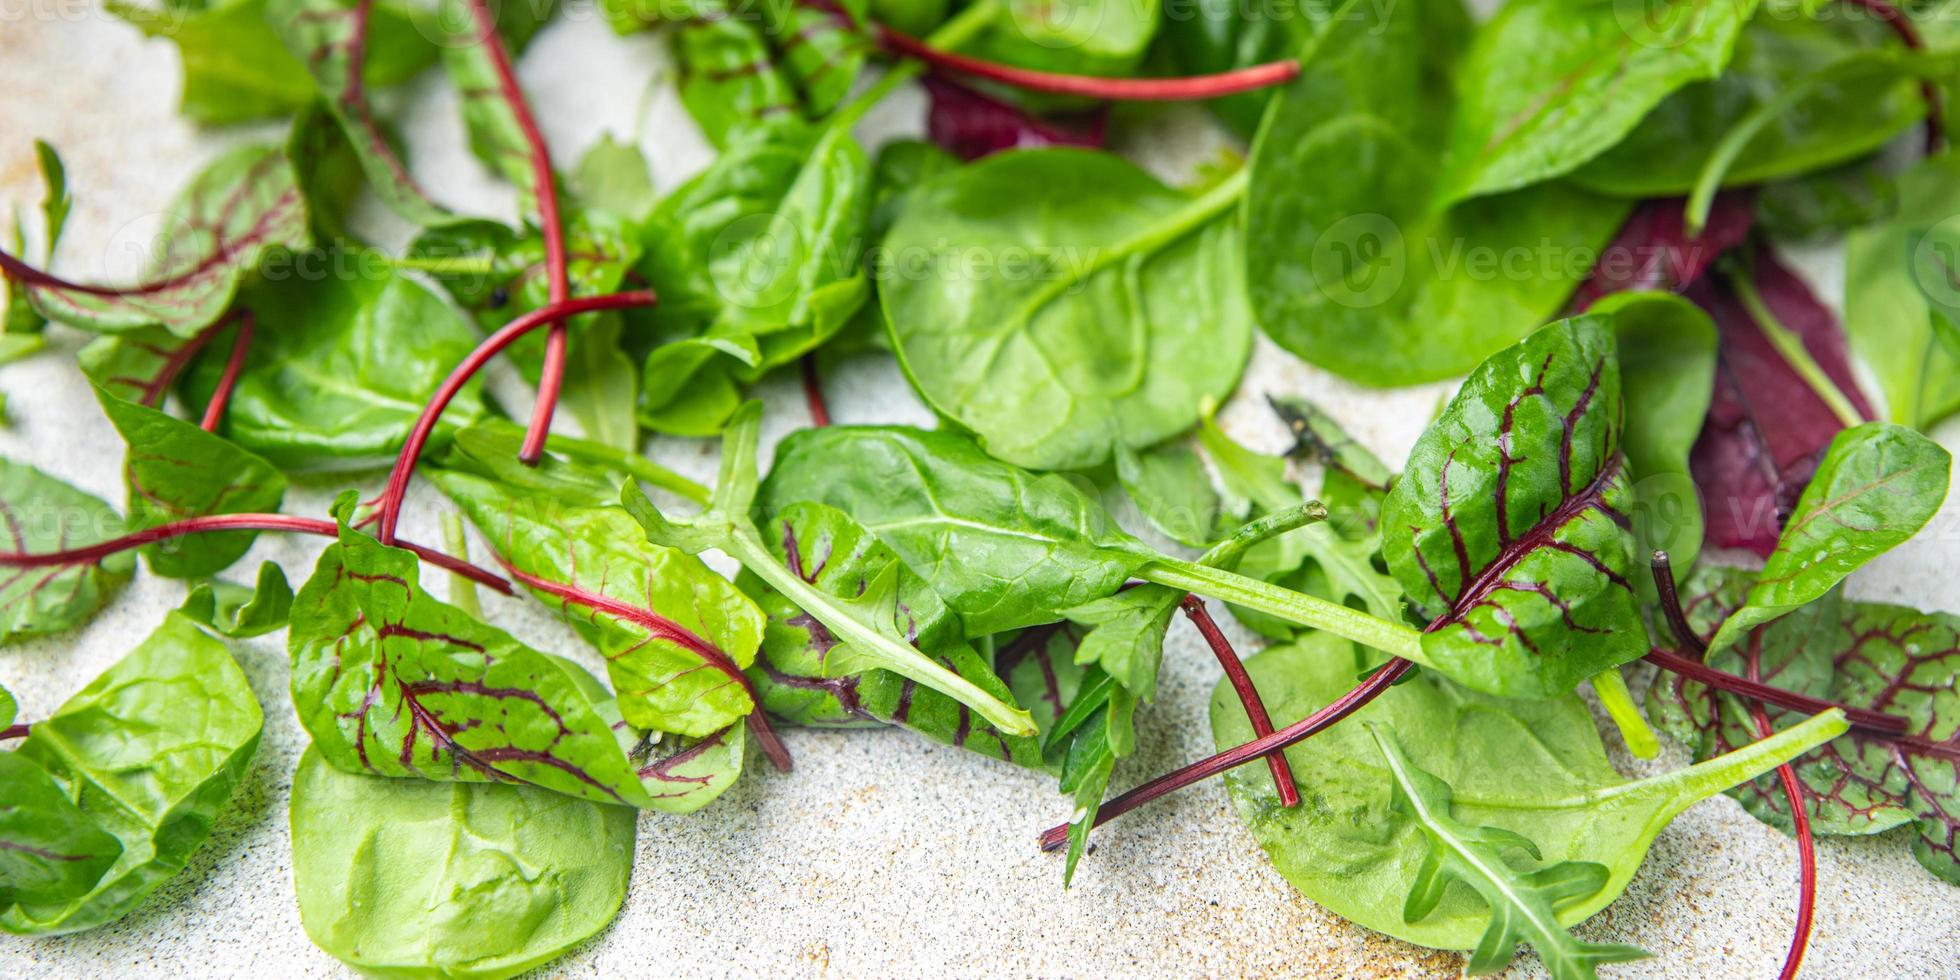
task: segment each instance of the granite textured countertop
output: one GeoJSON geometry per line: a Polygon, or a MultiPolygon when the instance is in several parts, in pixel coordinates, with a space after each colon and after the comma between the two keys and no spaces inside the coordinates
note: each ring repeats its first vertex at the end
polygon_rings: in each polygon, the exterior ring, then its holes
{"type": "MultiPolygon", "coordinates": [[[[1446,976],[1461,972],[1459,956],[1417,949],[1348,924],[1295,893],[1270,866],[1213,780],[1105,828],[1070,891],[1062,888],[1060,859],[1034,849],[1035,832],[1067,814],[1051,780],[900,733],[787,733],[793,774],[756,765],[726,797],[693,816],[643,815],[627,906],[606,933],[541,972],[550,976],[882,975],[1063,976],[1191,975],[1446,976]]],[[[39,201],[31,139],[47,138],[63,152],[78,204],[57,268],[80,279],[132,276],[155,214],[202,163],[239,140],[278,140],[277,125],[201,132],[174,115],[180,77],[175,51],[93,8],[24,3],[0,10],[0,215],[39,201]]],[[[349,972],[306,940],[293,899],[285,806],[293,767],[305,742],[288,700],[283,639],[277,635],[235,648],[266,709],[265,737],[250,774],[192,865],[119,924],[53,940],[0,937],[0,976],[344,976],[349,972]]],[[[1613,977],[1766,977],[1780,965],[1794,909],[1795,845],[1723,797],[1696,806],[1662,833],[1628,894],[1581,930],[1589,938],[1641,944],[1655,959],[1608,969],[1613,977]]],[[[613,37],[588,3],[574,3],[525,56],[520,73],[562,164],[607,131],[639,141],[667,189],[711,158],[672,94],[672,66],[657,39],[613,37]]],[[[1810,977],[1960,977],[1960,892],[1920,869],[1898,831],[1871,839],[1824,839],[1810,977]]],[[[52,352],[0,369],[11,424],[0,430],[0,450],[119,503],[121,446],[71,360],[84,337],[57,329],[52,352]]],[[[1273,451],[1283,437],[1258,398],[1269,391],[1311,394],[1387,460],[1400,460],[1448,386],[1371,392],[1307,367],[1263,341],[1224,423],[1243,439],[1273,451]]],[[[183,585],[143,573],[82,630],[0,650],[0,679],[30,706],[56,704],[121,655],[183,597],[183,585]]],[[[1172,629],[1158,702],[1139,715],[1139,752],[1116,776],[1121,786],[1211,752],[1205,708],[1218,668],[1182,621],[1172,629]]],[[[407,137],[424,185],[445,202],[486,214],[510,213],[513,199],[464,149],[452,95],[434,78],[409,90],[407,137]]],[[[1853,580],[1856,596],[1960,611],[1959,536],[1950,510],[1923,535],[1853,580]]],[[[890,363],[869,359],[845,365],[826,380],[838,421],[930,421],[890,363]]],[[[1221,144],[1200,114],[1176,109],[1149,115],[1130,151],[1168,179],[1182,179],[1221,144]]],[[[544,649],[585,657],[573,637],[536,603],[486,598],[488,616],[544,649]]],[[[264,535],[241,569],[272,558],[303,580],[320,542],[264,535]]],[[[768,441],[807,421],[792,383],[765,383],[768,441]]],[[[867,139],[920,130],[922,101],[907,93],[864,124],[867,139]]],[[[710,477],[713,447],[657,440],[652,451],[676,468],[710,477]]],[[[432,541],[441,500],[425,486],[411,497],[404,534],[432,541]]],[[[341,483],[312,478],[288,493],[287,512],[319,515],[341,483]]],[[[1840,292],[1835,258],[1829,252],[1798,257],[1826,297],[1840,292]]],[[[511,405],[529,401],[501,375],[511,405]]],[[[1676,746],[1657,765],[1684,764],[1676,746]]],[[[1514,969],[1540,972],[1528,955],[1514,969]]]]}

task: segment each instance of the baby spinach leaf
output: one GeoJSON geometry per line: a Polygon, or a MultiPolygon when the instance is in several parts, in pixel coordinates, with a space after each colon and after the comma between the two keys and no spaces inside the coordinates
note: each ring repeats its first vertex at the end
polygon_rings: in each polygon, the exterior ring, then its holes
{"type": "MultiPolygon", "coordinates": [[[[1007,734],[983,720],[975,721],[971,709],[951,697],[883,668],[857,669],[850,653],[828,629],[749,572],[739,582],[769,615],[759,659],[749,671],[771,713],[800,723],[847,724],[868,721],[901,725],[937,741],[1037,769],[1044,765],[1039,740],[1007,734]]],[[[856,600],[870,584],[896,574],[897,596],[889,629],[910,644],[1004,701],[1013,696],[984,657],[966,642],[959,619],[922,579],[900,566],[892,552],[841,511],[819,504],[793,504],[770,519],[763,537],[791,571],[811,585],[844,601],[856,600]]]]}
{"type": "Polygon", "coordinates": [[[1170,444],[1138,451],[1119,441],[1115,448],[1115,469],[1123,489],[1150,525],[1176,542],[1191,547],[1205,547],[1218,535],[1220,516],[1220,500],[1200,457],[1186,445],[1170,444]]]}
{"type": "Polygon", "coordinates": [[[254,584],[251,588],[220,580],[201,583],[193,588],[178,612],[188,618],[227,637],[240,639],[260,636],[285,628],[289,623],[293,594],[281,566],[269,561],[261,564],[254,584]]]}
{"type": "Polygon", "coordinates": [[[55,280],[26,279],[21,286],[36,308],[49,319],[94,332],[111,333],[159,325],[180,336],[191,336],[217,320],[231,305],[240,283],[271,248],[302,248],[309,240],[308,216],[290,164],[277,147],[244,146],[225,153],[199,173],[170,208],[147,274],[137,284],[120,287],[79,286],[55,280]]]}
{"type": "Polygon", "coordinates": [[[649,212],[657,199],[646,157],[635,143],[618,141],[611,132],[606,132],[584,152],[569,178],[571,191],[582,208],[634,219],[649,212]]]}
{"type": "Polygon", "coordinates": [[[930,274],[897,276],[883,284],[880,298],[898,357],[915,390],[934,410],[973,432],[990,455],[1034,469],[1082,469],[1103,463],[1116,442],[1140,449],[1190,428],[1204,399],[1223,399],[1235,386],[1250,350],[1251,320],[1243,298],[1241,240],[1235,222],[1223,214],[1240,198],[1242,179],[1192,198],[1166,188],[1136,167],[1113,155],[1061,149],[1003,153],[936,179],[913,191],[885,243],[894,255],[919,256],[930,274]]]}
{"type": "Polygon", "coordinates": [[[1447,202],[1520,188],[1568,173],[1619,143],[1657,105],[1684,85],[1717,77],[1726,66],[1743,27],[1756,9],[1754,0],[1711,6],[1688,0],[1667,0],[1638,8],[1607,3],[1575,4],[1561,0],[1511,0],[1478,30],[1459,71],[1460,107],[1451,129],[1438,201],[1447,202]]]}
{"type": "Polygon", "coordinates": [[[1433,667],[1469,688],[1508,697],[1545,698],[1567,694],[1580,679],[1640,657],[1649,648],[1633,585],[1632,487],[1621,450],[1620,375],[1610,320],[1583,316],[1553,323],[1483,362],[1419,441],[1383,508],[1384,554],[1390,569],[1433,626],[1421,640],[1433,667]]]}
{"type": "Polygon", "coordinates": [[[742,720],[755,706],[739,675],[753,661],[764,631],[764,616],[744,593],[688,552],[650,543],[632,516],[614,502],[614,492],[591,500],[581,489],[606,482],[595,474],[575,473],[552,479],[577,467],[552,458],[540,466],[537,479],[546,486],[514,487],[471,465],[471,455],[515,457],[516,432],[506,439],[484,440],[479,429],[459,439],[459,467],[430,471],[430,478],[462,508],[501,561],[602,653],[625,720],[636,727],[703,738],[742,720]],[[635,622],[618,612],[575,601],[566,588],[657,616],[655,621],[635,622]]]}
{"type": "MultiPolygon", "coordinates": [[[[1883,25],[1774,15],[1749,21],[1738,35],[1731,64],[1719,76],[1687,85],[1660,102],[1619,143],[1571,174],[1574,181],[1597,192],[1628,197],[1657,197],[1684,194],[1693,188],[1702,166],[1720,141],[1746,116],[1821,67],[1861,49],[1890,43],[1883,25]]],[[[1724,186],[1749,185],[1817,170],[1869,154],[1920,120],[1926,110],[1916,80],[1899,73],[1875,86],[1870,79],[1828,80],[1757,133],[1725,174],[1724,186]]]]}
{"type": "Polygon", "coordinates": [[[346,772],[473,782],[519,781],[594,801],[647,808],[659,805],[627,754],[631,736],[602,687],[575,663],[535,651],[500,630],[432,598],[419,587],[419,563],[410,552],[388,547],[344,525],[353,503],[351,493],[337,506],[343,526],[338,542],[323,551],[312,577],[296,595],[288,643],[293,665],[291,694],[301,721],[326,759],[346,772]]]}
{"type": "Polygon", "coordinates": [[[1490,909],[1490,923],[1469,957],[1466,972],[1472,975],[1496,973],[1511,962],[1519,942],[1528,941],[1553,977],[1565,980],[1597,977],[1597,965],[1639,959],[1652,955],[1631,946],[1586,943],[1565,930],[1557,920],[1557,907],[1594,895],[1606,885],[1611,875],[1605,864],[1568,860],[1523,874],[1507,864],[1506,851],[1519,850],[1542,862],[1541,850],[1529,837],[1500,827],[1467,825],[1453,817],[1451,786],[1410,762],[1392,734],[1373,722],[1367,726],[1394,781],[1394,810],[1412,821],[1426,841],[1427,848],[1404,907],[1404,922],[1415,923],[1437,910],[1452,882],[1462,882],[1476,892],[1490,909]]]}
{"type": "MultiPolygon", "coordinates": [[[[0,752],[0,912],[18,903],[49,904],[66,902],[90,892],[122,854],[121,840],[98,825],[72,801],[48,773],[19,753],[0,752]]],[[[11,724],[10,712],[0,711],[0,725],[11,724]]]]}
{"type": "MultiPolygon", "coordinates": [[[[124,522],[108,504],[30,466],[0,458],[0,545],[10,552],[31,554],[55,552],[94,544],[123,534],[124,522]]],[[[108,591],[128,577],[134,568],[134,555],[123,551],[96,562],[13,569],[0,579],[0,640],[65,631],[88,619],[104,602],[108,591]]]]}
{"type": "Polygon", "coordinates": [[[965,46],[974,56],[1020,67],[1063,73],[1117,76],[1133,73],[1160,25],[1160,0],[1003,0],[992,26],[965,46]]]}
{"type": "Polygon", "coordinates": [[[174,611],[144,642],[37,725],[15,755],[43,769],[89,819],[121,841],[121,855],[87,894],[49,902],[23,902],[0,915],[0,930],[23,935],[69,933],[110,923],[129,913],[153,890],[180,871],[204,842],[256,751],[264,719],[245,676],[223,644],[174,611]]]}
{"type": "MultiPolygon", "coordinates": [[[[235,443],[288,471],[370,465],[393,459],[428,399],[453,367],[475,347],[478,339],[466,321],[428,288],[396,272],[377,276],[299,275],[256,284],[241,299],[262,324],[232,395],[222,431],[235,443]]],[[[203,358],[194,367],[185,386],[195,402],[203,405],[217,388],[223,359],[203,358]]],[[[478,382],[472,380],[450,405],[438,437],[447,438],[451,424],[466,422],[482,413],[478,382]]],[[[297,268],[315,268],[304,263],[333,261],[328,253],[306,252],[291,257],[297,268]]]]}
{"type": "Polygon", "coordinates": [[[1884,423],[1869,423],[1839,432],[1821,460],[1745,604],[1724,623],[1709,647],[1718,651],[1739,641],[1750,630],[1822,597],[1856,569],[1913,536],[1936,514],[1945,499],[1952,459],[1945,449],[1911,429],[1884,423]]]}
{"type": "Polygon", "coordinates": [[[1915,273],[1927,267],[1911,260],[1917,243],[1939,244],[1941,237],[1924,235],[1925,230],[1952,227],[1960,213],[1960,156],[1944,154],[1928,159],[1899,177],[1897,216],[1881,223],[1852,230],[1845,239],[1845,331],[1852,347],[1873,372],[1886,401],[1889,420],[1924,429],[1960,408],[1960,346],[1950,343],[1952,321],[1928,301],[1928,287],[1939,289],[1939,282],[1924,283],[1915,273]]]}
{"type": "Polygon", "coordinates": [[[1370,385],[1401,385],[1459,375],[1554,314],[1585,275],[1585,268],[1626,216],[1629,205],[1554,183],[1446,209],[1436,207],[1440,134],[1448,119],[1439,81],[1429,75],[1437,61],[1414,3],[1393,4],[1385,21],[1360,14],[1360,0],[1352,0],[1303,56],[1301,76],[1276,94],[1251,152],[1245,209],[1247,282],[1256,320],[1276,343],[1306,360],[1370,385]]]}
{"type": "MultiPolygon", "coordinates": [[[[267,461],[193,424],[97,388],[98,402],[128,446],[124,463],[129,530],[141,530],[188,518],[215,514],[276,512],[283,497],[287,479],[267,461]]],[[[226,532],[179,537],[146,545],[141,549],[153,572],[170,578],[199,578],[217,574],[241,558],[257,536],[252,532],[226,532]]]]}
{"type": "MultiPolygon", "coordinates": [[[[1162,44],[1181,73],[1191,75],[1220,73],[1294,57],[1302,50],[1333,11],[1333,7],[1318,0],[1276,0],[1272,3],[1246,4],[1231,0],[1199,0],[1181,7],[1182,16],[1166,16],[1160,30],[1162,44]]],[[[1257,127],[1272,94],[1263,90],[1239,93],[1206,102],[1207,107],[1235,134],[1249,139],[1257,127]]]]}
{"type": "MultiPolygon", "coordinates": [[[[1960,618],[1885,604],[1848,602],[1836,588],[1815,602],[1750,632],[1746,639],[1710,657],[1710,666],[1785,689],[1907,719],[1904,737],[1885,738],[1857,729],[1795,760],[1813,833],[1863,836],[1912,822],[1918,827],[1911,849],[1924,867],[1945,880],[1960,884],[1954,844],[1960,837],[1960,795],[1952,778],[1960,741],[1955,725],[1960,709],[1954,678],[1960,674],[1960,618]]],[[[1649,708],[1655,719],[1703,759],[1757,739],[1757,731],[1747,703],[1670,673],[1663,675],[1649,691],[1649,708]]],[[[1742,570],[1712,567],[1696,571],[1683,596],[1691,628],[1706,639],[1744,603],[1752,578],[1742,570]]],[[[1775,777],[1765,776],[1730,791],[1755,817],[1787,831],[1790,825],[1789,805],[1775,777]]],[[[1773,725],[1783,728],[1801,716],[1764,704],[1773,725]]]]}
{"type": "MultiPolygon", "coordinates": [[[[1404,917],[1430,847],[1414,818],[1394,806],[1395,783],[1366,724],[1392,731],[1410,763],[1452,787],[1449,816],[1465,825],[1509,831],[1535,843],[1545,864],[1596,863],[1608,871],[1601,888],[1557,907],[1557,924],[1571,927],[1610,904],[1625,890],[1658,832],[1690,805],[1758,775],[1846,731],[1842,713],[1828,714],[1732,753],[1683,770],[1630,781],[1613,771],[1587,705],[1572,693],[1541,701],[1505,700],[1469,691],[1426,669],[1357,711],[1354,718],[1286,750],[1294,773],[1303,775],[1301,807],[1279,807],[1270,773],[1263,767],[1241,767],[1225,777],[1236,808],[1282,875],[1315,902],[1361,925],[1422,945],[1447,949],[1476,949],[1489,928],[1493,911],[1470,887],[1447,888],[1431,911],[1412,923],[1404,917]]],[[[1379,662],[1327,633],[1311,633],[1245,661],[1278,726],[1306,716],[1353,688],[1355,675],[1379,662]]],[[[1254,734],[1231,685],[1222,681],[1212,698],[1212,731],[1220,749],[1242,744],[1254,734]]]]}
{"type": "Polygon", "coordinates": [[[1113,522],[1091,494],[1062,476],[1032,474],[991,458],[969,439],[949,433],[900,427],[834,426],[795,431],[778,445],[776,459],[757,499],[762,513],[773,514],[800,500],[824,503],[846,512],[886,545],[962,617],[968,636],[974,637],[1055,621],[1059,611],[1113,594],[1152,555],[1113,522]]]}
{"type": "Polygon", "coordinates": [[[556,958],[606,928],[623,903],[632,866],[636,816],[632,809],[583,801],[524,785],[402,781],[345,773],[330,765],[317,749],[308,749],[294,774],[290,815],[294,882],[306,934],[324,951],[363,972],[401,977],[509,978],[556,958]]]}

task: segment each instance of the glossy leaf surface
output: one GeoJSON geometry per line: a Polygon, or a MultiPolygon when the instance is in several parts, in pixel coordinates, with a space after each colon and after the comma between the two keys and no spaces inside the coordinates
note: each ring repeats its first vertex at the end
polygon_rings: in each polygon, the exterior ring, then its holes
{"type": "MultiPolygon", "coordinates": [[[[30,466],[0,459],[0,549],[25,553],[50,553],[101,542],[123,533],[123,520],[108,504],[30,466]]],[[[134,556],[124,551],[95,563],[12,569],[0,577],[0,639],[61,632],[88,619],[105,601],[107,592],[134,571],[134,556]]]]}

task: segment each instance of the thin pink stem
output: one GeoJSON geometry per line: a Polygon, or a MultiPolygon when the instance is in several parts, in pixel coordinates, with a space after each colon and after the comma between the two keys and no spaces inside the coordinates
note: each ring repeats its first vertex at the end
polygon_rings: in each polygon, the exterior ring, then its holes
{"type": "Polygon", "coordinates": [[[897,52],[920,60],[935,68],[1027,90],[1080,96],[1113,101],[1185,101],[1211,98],[1283,84],[1297,77],[1301,69],[1298,60],[1278,61],[1210,75],[1163,78],[1121,78],[1053,73],[1015,67],[933,48],[924,41],[882,25],[876,27],[881,43],[897,52]]]}
{"type": "Polygon", "coordinates": [[[30,726],[26,724],[17,724],[0,731],[0,741],[19,739],[28,737],[30,733],[30,726]]]}
{"type": "Polygon", "coordinates": [[[521,337],[544,325],[576,314],[649,305],[656,301],[652,291],[634,291],[577,299],[535,310],[514,320],[487,338],[451,371],[421,414],[401,450],[379,502],[377,536],[383,543],[392,544],[410,477],[422,450],[433,433],[443,412],[468,381],[493,357],[521,337]]]}
{"type": "Polygon", "coordinates": [[[807,406],[814,427],[828,427],[831,422],[817,367],[815,352],[804,355],[801,361],[802,380],[807,406]]]}
{"type": "MultiPolygon", "coordinates": [[[[1208,611],[1203,600],[1187,593],[1180,603],[1184,612],[1209,645],[1246,712],[1255,734],[1260,737],[1271,735],[1274,730],[1265,706],[1243,663],[1208,611]]],[[[1265,756],[1274,780],[1276,793],[1283,807],[1292,808],[1300,803],[1298,789],[1282,750],[1265,756]]]]}
{"type": "Polygon", "coordinates": [[[200,425],[206,432],[215,432],[223,417],[241,372],[254,335],[254,316],[250,310],[245,310],[240,313],[238,331],[224,371],[202,418],[200,425]]]}

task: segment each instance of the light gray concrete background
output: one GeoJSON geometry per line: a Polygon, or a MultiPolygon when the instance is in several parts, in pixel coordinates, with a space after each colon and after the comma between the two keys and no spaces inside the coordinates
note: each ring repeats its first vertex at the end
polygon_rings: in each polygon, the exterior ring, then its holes
{"type": "MultiPolygon", "coordinates": [[[[1051,780],[899,733],[791,733],[793,774],[758,765],[722,800],[694,816],[643,816],[630,897],[609,931],[541,972],[546,976],[893,975],[1060,976],[1451,976],[1462,969],[1457,955],[1421,950],[1348,924],[1298,895],[1271,868],[1213,781],[1129,816],[1101,832],[1071,891],[1062,889],[1060,861],[1033,848],[1035,832],[1067,814],[1051,780]]],[[[132,275],[157,213],[205,160],[241,140],[279,138],[280,126],[201,132],[174,115],[180,77],[174,51],[82,3],[0,2],[0,213],[39,201],[30,140],[46,137],[62,150],[79,204],[56,266],[72,278],[112,280],[132,275]]],[[[236,649],[267,711],[265,742],[244,785],[192,865],[121,923],[55,940],[0,937],[0,977],[344,976],[348,971],[308,943],[294,905],[285,810],[291,771],[305,740],[290,710],[283,642],[275,636],[236,649]]],[[[1657,957],[1607,970],[1620,977],[1765,977],[1780,965],[1794,910],[1795,846],[1723,797],[1697,806],[1662,833],[1629,893],[1581,930],[1590,938],[1638,943],[1657,957]]],[[[587,4],[576,3],[525,56],[519,70],[562,166],[607,130],[643,146],[663,190],[712,157],[672,94],[672,65],[656,39],[613,37],[587,4]]],[[[1817,931],[1806,974],[1815,977],[1960,977],[1960,892],[1919,869],[1898,832],[1871,839],[1823,841],[1817,931]]],[[[120,446],[71,361],[84,337],[58,328],[52,352],[0,370],[12,423],[0,431],[0,451],[120,503],[120,446]]],[[[1383,458],[1400,461],[1449,386],[1383,392],[1361,389],[1303,364],[1262,341],[1224,424],[1247,442],[1277,451],[1283,435],[1260,405],[1267,391],[1315,396],[1383,458]]],[[[142,574],[85,628],[0,651],[0,680],[21,697],[28,718],[67,697],[147,634],[183,593],[182,585],[142,574]]],[[[1182,621],[1172,630],[1159,700],[1140,716],[1140,751],[1117,775],[1121,787],[1211,752],[1204,707],[1218,670],[1182,621]]],[[[407,132],[420,181],[448,204],[508,216],[514,199],[465,150],[451,92],[431,77],[406,93],[407,132]]],[[[1856,579],[1860,597],[1960,610],[1952,508],[1930,530],[1856,579]]],[[[1173,181],[1225,145],[1198,112],[1172,109],[1129,119],[1130,153],[1173,181]]],[[[862,359],[826,380],[838,421],[930,421],[889,361],[862,359]]],[[[585,657],[579,643],[535,603],[488,598],[488,616],[544,649],[585,657]]],[[[320,543],[266,535],[240,569],[273,558],[301,581],[320,543]]],[[[863,127],[868,141],[921,130],[923,100],[905,92],[863,127]]],[[[794,383],[766,382],[768,440],[808,422],[794,383]]],[[[712,446],[657,440],[658,457],[705,479],[713,474],[712,446]]],[[[412,497],[404,534],[433,542],[439,497],[424,488],[412,497]]],[[[320,515],[340,482],[297,485],[285,510],[320,515]]],[[[1833,254],[1799,256],[1827,297],[1842,291],[1833,254]]],[[[506,374],[507,405],[529,404],[506,374]]],[[[1657,764],[1684,764],[1673,747],[1657,764]]],[[[1515,969],[1540,972],[1527,955],[1515,969]]]]}

